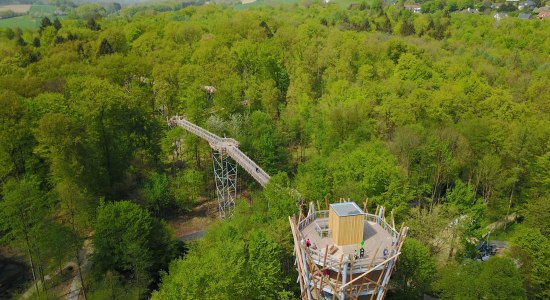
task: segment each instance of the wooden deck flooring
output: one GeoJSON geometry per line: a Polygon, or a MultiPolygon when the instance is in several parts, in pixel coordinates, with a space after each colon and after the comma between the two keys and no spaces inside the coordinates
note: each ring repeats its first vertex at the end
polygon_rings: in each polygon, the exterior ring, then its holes
{"type": "MultiPolygon", "coordinates": [[[[376,257],[374,261],[374,265],[384,260],[383,250],[387,248],[390,257],[394,246],[392,246],[392,236],[378,224],[374,222],[365,221],[364,225],[365,257],[355,262],[358,264],[370,265],[376,252],[376,257]]],[[[333,245],[337,246],[337,251],[331,255],[328,255],[333,259],[339,261],[342,255],[347,256],[353,256],[356,249],[359,256],[360,244],[345,245],[339,246],[334,244],[334,242],[331,237],[320,237],[316,230],[315,220],[301,231],[305,239],[309,239],[312,245],[312,249],[317,249],[321,251],[321,255],[324,256],[327,244],[329,248],[333,245]]],[[[317,221],[323,222],[323,219],[318,219],[317,221]]]]}

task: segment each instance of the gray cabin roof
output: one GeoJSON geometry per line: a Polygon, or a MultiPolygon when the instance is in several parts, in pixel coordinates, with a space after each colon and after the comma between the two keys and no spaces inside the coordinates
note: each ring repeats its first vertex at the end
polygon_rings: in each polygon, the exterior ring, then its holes
{"type": "Polygon", "coordinates": [[[330,207],[334,210],[337,215],[343,217],[350,216],[359,215],[364,213],[358,205],[354,202],[346,202],[342,203],[338,203],[330,204],[330,207]]]}

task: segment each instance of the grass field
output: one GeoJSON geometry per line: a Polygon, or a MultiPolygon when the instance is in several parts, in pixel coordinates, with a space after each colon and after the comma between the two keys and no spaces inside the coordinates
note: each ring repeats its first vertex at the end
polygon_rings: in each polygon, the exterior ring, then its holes
{"type": "MultiPolygon", "coordinates": [[[[42,18],[46,16],[51,18],[55,16],[56,6],[46,5],[32,5],[28,10],[28,14],[23,16],[5,19],[0,19],[0,27],[9,27],[14,28],[18,27],[24,30],[27,29],[38,29],[40,25],[42,18]]],[[[59,17],[60,20],[64,17],[59,17]]]]}
{"type": "Polygon", "coordinates": [[[28,15],[24,16],[23,16],[5,19],[1,19],[0,22],[0,27],[9,27],[14,28],[18,27],[24,30],[25,29],[35,29],[39,28],[39,23],[40,25],[41,18],[34,18],[28,15]]]}
{"type": "MultiPolygon", "coordinates": [[[[256,1],[249,3],[244,4],[240,3],[234,5],[234,8],[238,10],[244,9],[255,8],[265,6],[276,6],[288,4],[300,3],[304,3],[308,0],[256,0],[256,1]]],[[[337,5],[343,8],[349,7],[349,5],[360,2],[360,0],[330,0],[329,5],[337,5]]],[[[320,4],[322,0],[318,0],[320,4]]],[[[318,1],[316,0],[309,0],[312,1],[318,1]]],[[[251,1],[249,0],[244,2],[251,1]]]]}
{"type": "Polygon", "coordinates": [[[256,1],[249,3],[243,4],[241,3],[235,4],[234,8],[238,10],[242,9],[246,9],[259,7],[266,6],[275,6],[287,4],[299,3],[303,0],[256,0],[256,1]]]}
{"type": "Polygon", "coordinates": [[[49,14],[53,15],[55,12],[57,8],[56,6],[46,5],[32,5],[29,11],[30,14],[35,13],[42,13],[49,14]]]}

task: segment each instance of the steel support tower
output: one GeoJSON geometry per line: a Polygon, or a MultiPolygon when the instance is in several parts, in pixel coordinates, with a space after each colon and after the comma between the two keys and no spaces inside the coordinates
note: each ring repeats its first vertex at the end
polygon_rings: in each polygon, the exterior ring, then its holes
{"type": "Polygon", "coordinates": [[[237,188],[237,165],[230,157],[225,154],[223,150],[219,150],[211,149],[214,173],[214,177],[216,188],[216,192],[220,216],[223,219],[232,215],[234,210],[237,188]]]}

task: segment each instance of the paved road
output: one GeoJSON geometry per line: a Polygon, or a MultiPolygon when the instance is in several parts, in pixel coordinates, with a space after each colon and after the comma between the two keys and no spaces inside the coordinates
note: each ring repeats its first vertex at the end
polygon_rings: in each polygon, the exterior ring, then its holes
{"type": "Polygon", "coordinates": [[[197,239],[202,237],[206,234],[207,230],[201,230],[203,231],[199,231],[192,233],[184,235],[177,238],[181,241],[189,241],[197,239]]]}

